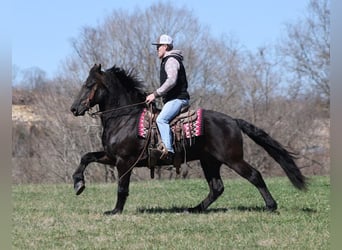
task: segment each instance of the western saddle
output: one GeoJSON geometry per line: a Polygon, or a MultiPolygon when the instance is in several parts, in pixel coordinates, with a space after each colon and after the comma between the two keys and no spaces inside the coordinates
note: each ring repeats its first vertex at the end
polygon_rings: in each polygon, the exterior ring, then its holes
{"type": "MultiPolygon", "coordinates": [[[[183,148],[184,150],[186,145],[192,145],[194,137],[202,134],[201,124],[202,114],[202,109],[195,110],[191,110],[189,105],[182,108],[180,112],[170,123],[170,127],[173,134],[173,144],[175,151],[175,156],[173,165],[176,169],[176,173],[180,174],[180,168],[182,161],[187,158],[181,154],[183,148]]],[[[138,135],[150,141],[147,142],[148,154],[148,166],[150,169],[151,178],[154,178],[154,170],[156,165],[163,165],[163,159],[167,154],[168,152],[164,144],[161,139],[159,131],[156,123],[156,119],[160,112],[151,106],[150,109],[145,108],[140,116],[138,128],[138,135]]]]}

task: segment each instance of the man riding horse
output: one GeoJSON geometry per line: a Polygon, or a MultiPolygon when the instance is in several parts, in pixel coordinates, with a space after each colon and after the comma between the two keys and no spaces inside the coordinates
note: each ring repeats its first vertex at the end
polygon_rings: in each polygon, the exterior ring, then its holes
{"type": "Polygon", "coordinates": [[[156,45],[159,59],[161,59],[160,72],[160,87],[152,93],[146,97],[146,101],[148,104],[155,100],[155,98],[162,97],[164,105],[156,120],[163,144],[162,152],[160,152],[163,163],[169,165],[173,163],[174,155],[175,151],[172,145],[172,133],[169,125],[172,119],[181,111],[182,107],[188,106],[190,97],[188,91],[187,92],[188,84],[185,69],[182,62],[183,60],[182,51],[173,49],[173,39],[169,36],[165,34],[161,35],[156,43],[152,43],[152,45],[156,45]]]}

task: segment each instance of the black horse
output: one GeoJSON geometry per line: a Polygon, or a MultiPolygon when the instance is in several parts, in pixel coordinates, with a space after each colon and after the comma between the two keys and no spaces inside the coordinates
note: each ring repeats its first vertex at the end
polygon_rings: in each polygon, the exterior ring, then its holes
{"type": "MultiPolygon", "coordinates": [[[[144,102],[146,95],[143,91],[142,84],[136,77],[122,69],[115,66],[105,71],[101,70],[101,65],[94,65],[90,70],[89,74],[77,97],[71,107],[71,112],[76,116],[81,116],[93,106],[98,105],[101,113],[101,120],[103,128],[102,142],[104,151],[90,152],[82,156],[80,164],[73,175],[74,187],[77,195],[81,194],[85,187],[84,172],[87,165],[92,162],[115,165],[119,176],[116,205],[113,210],[105,212],[105,214],[114,214],[122,212],[129,192],[129,186],[132,166],[138,167],[147,166],[148,152],[143,150],[146,145],[146,140],[137,136],[138,117],[146,106],[144,102]]],[[[204,134],[196,138],[195,143],[186,147],[186,157],[187,161],[199,160],[210,190],[208,196],[196,206],[188,209],[189,212],[201,212],[207,209],[224,191],[224,186],[220,174],[220,165],[225,164],[251,183],[258,189],[265,202],[266,210],[273,211],[277,209],[277,204],[268,189],[259,171],[248,164],[243,157],[243,141],[241,131],[249,136],[252,140],[265,149],[272,158],[282,167],[292,184],[299,189],[306,189],[306,180],[294,161],[293,154],[284,149],[282,145],[270,137],[267,133],[253,125],[241,119],[235,119],[225,114],[209,110],[203,110],[203,118],[204,134]]]]}

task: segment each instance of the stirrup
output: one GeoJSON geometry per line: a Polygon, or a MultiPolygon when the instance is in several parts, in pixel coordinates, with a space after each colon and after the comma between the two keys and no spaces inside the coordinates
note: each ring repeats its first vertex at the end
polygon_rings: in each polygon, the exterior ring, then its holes
{"type": "Polygon", "coordinates": [[[168,153],[168,150],[166,149],[164,150],[163,150],[161,155],[160,158],[162,160],[163,160],[167,157],[168,153]]]}
{"type": "Polygon", "coordinates": [[[157,146],[156,151],[157,149],[160,153],[161,154],[159,158],[161,159],[165,159],[168,154],[168,151],[164,143],[162,142],[160,142],[157,146]]]}
{"type": "Polygon", "coordinates": [[[168,153],[167,149],[163,150],[162,150],[158,148],[152,148],[148,151],[150,151],[150,155],[154,158],[159,159],[165,159],[168,154],[168,153]]]}

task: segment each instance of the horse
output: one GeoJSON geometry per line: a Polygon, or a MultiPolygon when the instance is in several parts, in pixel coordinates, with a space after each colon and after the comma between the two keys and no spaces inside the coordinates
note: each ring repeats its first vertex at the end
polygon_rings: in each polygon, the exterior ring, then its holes
{"type": "MultiPolygon", "coordinates": [[[[95,64],[91,68],[85,82],[82,86],[70,109],[74,116],[82,116],[97,104],[103,128],[102,139],[103,151],[89,152],[82,156],[79,165],[72,176],[76,195],[80,195],[85,189],[84,171],[89,163],[94,162],[116,166],[118,174],[117,200],[114,209],[104,212],[105,215],[121,214],[129,193],[130,179],[133,167],[143,167],[148,165],[148,153],[146,149],[147,139],[139,138],[136,133],[138,124],[137,118],[146,107],[145,99],[147,94],[143,91],[143,82],[131,72],[116,66],[105,70],[101,70],[101,64],[95,64]]],[[[257,188],[265,203],[264,210],[273,212],[277,210],[277,203],[271,194],[260,172],[244,160],[243,141],[242,132],[260,146],[279,164],[294,187],[304,191],[307,187],[307,179],[301,172],[295,162],[295,154],[285,149],[282,145],[263,130],[244,120],[233,118],[223,113],[203,108],[203,135],[197,137],[191,145],[186,145],[181,154],[189,161],[199,160],[202,169],[209,188],[209,194],[197,205],[184,210],[191,213],[202,213],[224,192],[224,185],[220,173],[221,164],[226,165],[257,188]]]]}

